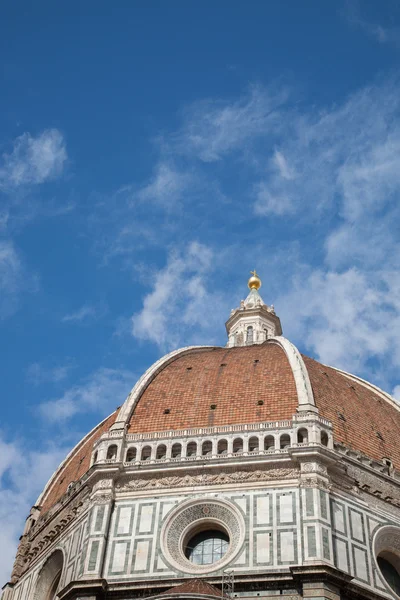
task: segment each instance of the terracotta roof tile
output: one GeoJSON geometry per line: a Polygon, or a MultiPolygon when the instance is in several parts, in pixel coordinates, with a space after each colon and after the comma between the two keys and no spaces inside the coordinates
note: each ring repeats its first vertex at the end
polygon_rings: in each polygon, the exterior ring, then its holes
{"type": "Polygon", "coordinates": [[[129,423],[129,433],[135,433],[192,428],[288,419],[295,413],[298,403],[294,377],[284,351],[274,343],[236,348],[218,348],[208,351],[196,352],[179,357],[165,367],[155,378],[141,396],[129,423]]]}
{"type": "Polygon", "coordinates": [[[303,356],[310,377],[316,404],[321,415],[333,423],[334,441],[341,442],[349,448],[357,450],[371,458],[381,461],[383,457],[391,459],[396,467],[400,470],[400,445],[399,441],[400,423],[400,411],[371,389],[353,379],[349,378],[332,368],[321,364],[310,358],[303,356]]]}
{"type": "Polygon", "coordinates": [[[68,486],[71,482],[78,481],[88,470],[90,466],[91,456],[93,445],[105,431],[107,431],[115,421],[118,411],[117,410],[95,429],[91,435],[80,445],[76,449],[59,473],[46,492],[42,506],[42,513],[44,513],[57,503],[67,490],[68,486]]]}
{"type": "Polygon", "coordinates": [[[221,591],[217,588],[205,581],[200,579],[193,579],[179,585],[169,589],[166,591],[161,593],[161,595],[186,594],[197,594],[210,596],[214,596],[220,598],[222,597],[221,591]]]}

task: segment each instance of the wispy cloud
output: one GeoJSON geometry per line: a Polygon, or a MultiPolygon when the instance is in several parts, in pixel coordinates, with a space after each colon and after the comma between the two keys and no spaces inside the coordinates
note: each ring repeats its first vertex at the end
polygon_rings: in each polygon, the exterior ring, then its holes
{"type": "Polygon", "coordinates": [[[14,142],[12,151],[9,153],[4,153],[0,165],[0,188],[6,189],[29,185],[40,184],[59,175],[62,171],[67,159],[67,153],[64,139],[61,133],[56,129],[50,129],[44,131],[35,137],[29,133],[25,133],[17,138],[14,142]]]}
{"type": "Polygon", "coordinates": [[[2,549],[0,563],[0,581],[5,582],[9,580],[17,546],[18,539],[23,529],[25,519],[28,515],[32,504],[43,488],[48,479],[68,452],[69,448],[56,446],[51,444],[42,450],[33,450],[31,446],[20,439],[8,440],[0,431],[0,520],[2,524],[0,532],[0,548],[2,549]]]}
{"type": "Polygon", "coordinates": [[[80,383],[66,390],[62,396],[44,402],[39,405],[39,410],[42,417],[48,421],[63,423],[70,419],[79,413],[92,412],[97,412],[103,414],[115,409],[125,398],[135,381],[135,377],[133,373],[129,371],[121,369],[100,368],[80,383]]]}
{"type": "MultiPolygon", "coordinates": [[[[400,46],[400,28],[398,27],[387,25],[371,20],[366,17],[363,4],[356,0],[347,0],[343,13],[345,20],[352,26],[361,30],[371,38],[381,44],[392,44],[397,47],[400,46]]],[[[397,3],[393,3],[392,7],[394,11],[399,9],[397,3]]]]}
{"type": "Polygon", "coordinates": [[[171,251],[165,267],[152,275],[153,289],[144,297],[142,309],[132,317],[132,331],[134,336],[140,340],[147,340],[153,342],[163,349],[170,349],[176,347],[181,343],[188,343],[191,336],[196,329],[198,343],[200,343],[202,331],[206,330],[210,334],[218,308],[218,303],[208,288],[208,278],[213,268],[213,251],[205,245],[197,242],[191,242],[183,251],[171,251]],[[205,305],[211,307],[206,318],[203,313],[205,305]]]}
{"type": "Polygon", "coordinates": [[[104,307],[85,305],[75,311],[67,314],[62,318],[62,322],[82,322],[87,320],[91,320],[99,318],[106,312],[104,307]]]}
{"type": "Polygon", "coordinates": [[[27,379],[35,385],[40,385],[44,383],[58,383],[65,380],[68,376],[69,373],[72,368],[72,364],[52,367],[47,367],[42,364],[35,362],[30,365],[26,371],[27,379]]]}
{"type": "Polygon", "coordinates": [[[137,191],[137,199],[143,202],[154,202],[161,205],[168,210],[172,206],[178,201],[181,200],[183,195],[192,182],[192,176],[188,173],[182,172],[171,164],[161,161],[156,167],[155,172],[150,181],[137,191]]]}
{"type": "Polygon", "coordinates": [[[193,155],[205,162],[219,161],[233,152],[238,150],[242,153],[246,153],[249,145],[253,146],[256,140],[264,136],[274,134],[281,129],[281,111],[288,97],[287,91],[277,86],[267,88],[259,85],[255,85],[250,88],[249,92],[238,99],[225,101],[212,99],[196,103],[186,108],[183,114],[183,125],[179,131],[166,142],[176,151],[186,155],[193,155]]]}
{"type": "Polygon", "coordinates": [[[12,241],[0,239],[0,319],[6,318],[14,313],[18,307],[21,293],[27,290],[34,291],[37,286],[37,282],[34,276],[29,275],[26,271],[21,258],[12,241]]]}

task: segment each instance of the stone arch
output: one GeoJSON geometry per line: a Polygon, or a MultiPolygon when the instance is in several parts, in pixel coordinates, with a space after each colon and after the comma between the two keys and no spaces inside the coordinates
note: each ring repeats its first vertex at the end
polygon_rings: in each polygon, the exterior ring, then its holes
{"type": "Polygon", "coordinates": [[[60,549],[56,549],[46,561],[39,573],[34,593],[33,600],[54,600],[59,587],[64,563],[64,558],[63,553],[60,549]]]}

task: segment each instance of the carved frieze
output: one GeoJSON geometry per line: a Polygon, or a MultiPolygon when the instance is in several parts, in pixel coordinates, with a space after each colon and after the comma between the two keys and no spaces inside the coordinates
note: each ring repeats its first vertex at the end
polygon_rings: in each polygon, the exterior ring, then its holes
{"type": "Polygon", "coordinates": [[[127,481],[121,481],[116,484],[117,491],[123,491],[149,489],[174,488],[230,484],[237,484],[251,482],[265,482],[297,478],[299,474],[298,470],[294,468],[276,468],[278,469],[247,471],[238,471],[214,473],[190,474],[179,476],[165,476],[159,475],[151,477],[141,478],[133,478],[127,481]]]}

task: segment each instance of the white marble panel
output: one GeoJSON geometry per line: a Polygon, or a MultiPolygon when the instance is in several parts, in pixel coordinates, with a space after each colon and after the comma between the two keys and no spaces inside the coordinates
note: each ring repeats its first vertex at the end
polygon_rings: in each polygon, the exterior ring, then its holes
{"type": "Polygon", "coordinates": [[[294,559],[294,537],[293,532],[280,532],[281,556],[281,562],[291,561],[295,560],[294,559]]]}
{"type": "Polygon", "coordinates": [[[366,559],[366,552],[363,550],[356,547],[354,549],[354,561],[355,573],[357,577],[363,580],[368,581],[368,571],[366,559]]]}
{"type": "Polygon", "coordinates": [[[352,510],[350,510],[350,514],[352,529],[353,538],[359,541],[364,541],[363,528],[363,524],[361,515],[357,512],[352,510]]]}
{"type": "Polygon", "coordinates": [[[149,541],[141,541],[137,543],[136,550],[134,565],[134,571],[141,571],[146,570],[149,550],[149,541]]]}
{"type": "Polygon", "coordinates": [[[121,535],[122,534],[128,534],[130,526],[132,511],[132,506],[121,506],[119,512],[119,518],[117,530],[117,534],[121,535]]]}
{"type": "Polygon", "coordinates": [[[333,502],[333,510],[335,529],[340,532],[342,533],[346,533],[345,528],[345,522],[344,509],[343,505],[339,504],[335,502],[334,504],[333,502]]]}
{"type": "Polygon", "coordinates": [[[121,542],[115,542],[114,554],[111,569],[112,573],[119,572],[123,572],[125,567],[125,563],[126,557],[127,552],[128,542],[121,542]]]}
{"type": "Polygon", "coordinates": [[[153,505],[142,505],[141,507],[140,514],[139,533],[149,533],[151,532],[154,507],[153,505]]]}
{"type": "Polygon", "coordinates": [[[343,541],[337,538],[335,543],[336,549],[336,555],[337,567],[347,573],[349,568],[348,565],[348,553],[347,544],[343,541]]]}
{"type": "Polygon", "coordinates": [[[280,522],[283,523],[289,523],[293,522],[293,494],[287,494],[279,496],[279,500],[280,522]]]}
{"type": "Polygon", "coordinates": [[[256,524],[259,525],[265,524],[269,524],[270,520],[270,496],[260,496],[256,498],[256,524]]]}
{"type": "Polygon", "coordinates": [[[256,536],[256,559],[257,563],[268,563],[270,560],[270,537],[268,533],[258,533],[256,536]]]}

